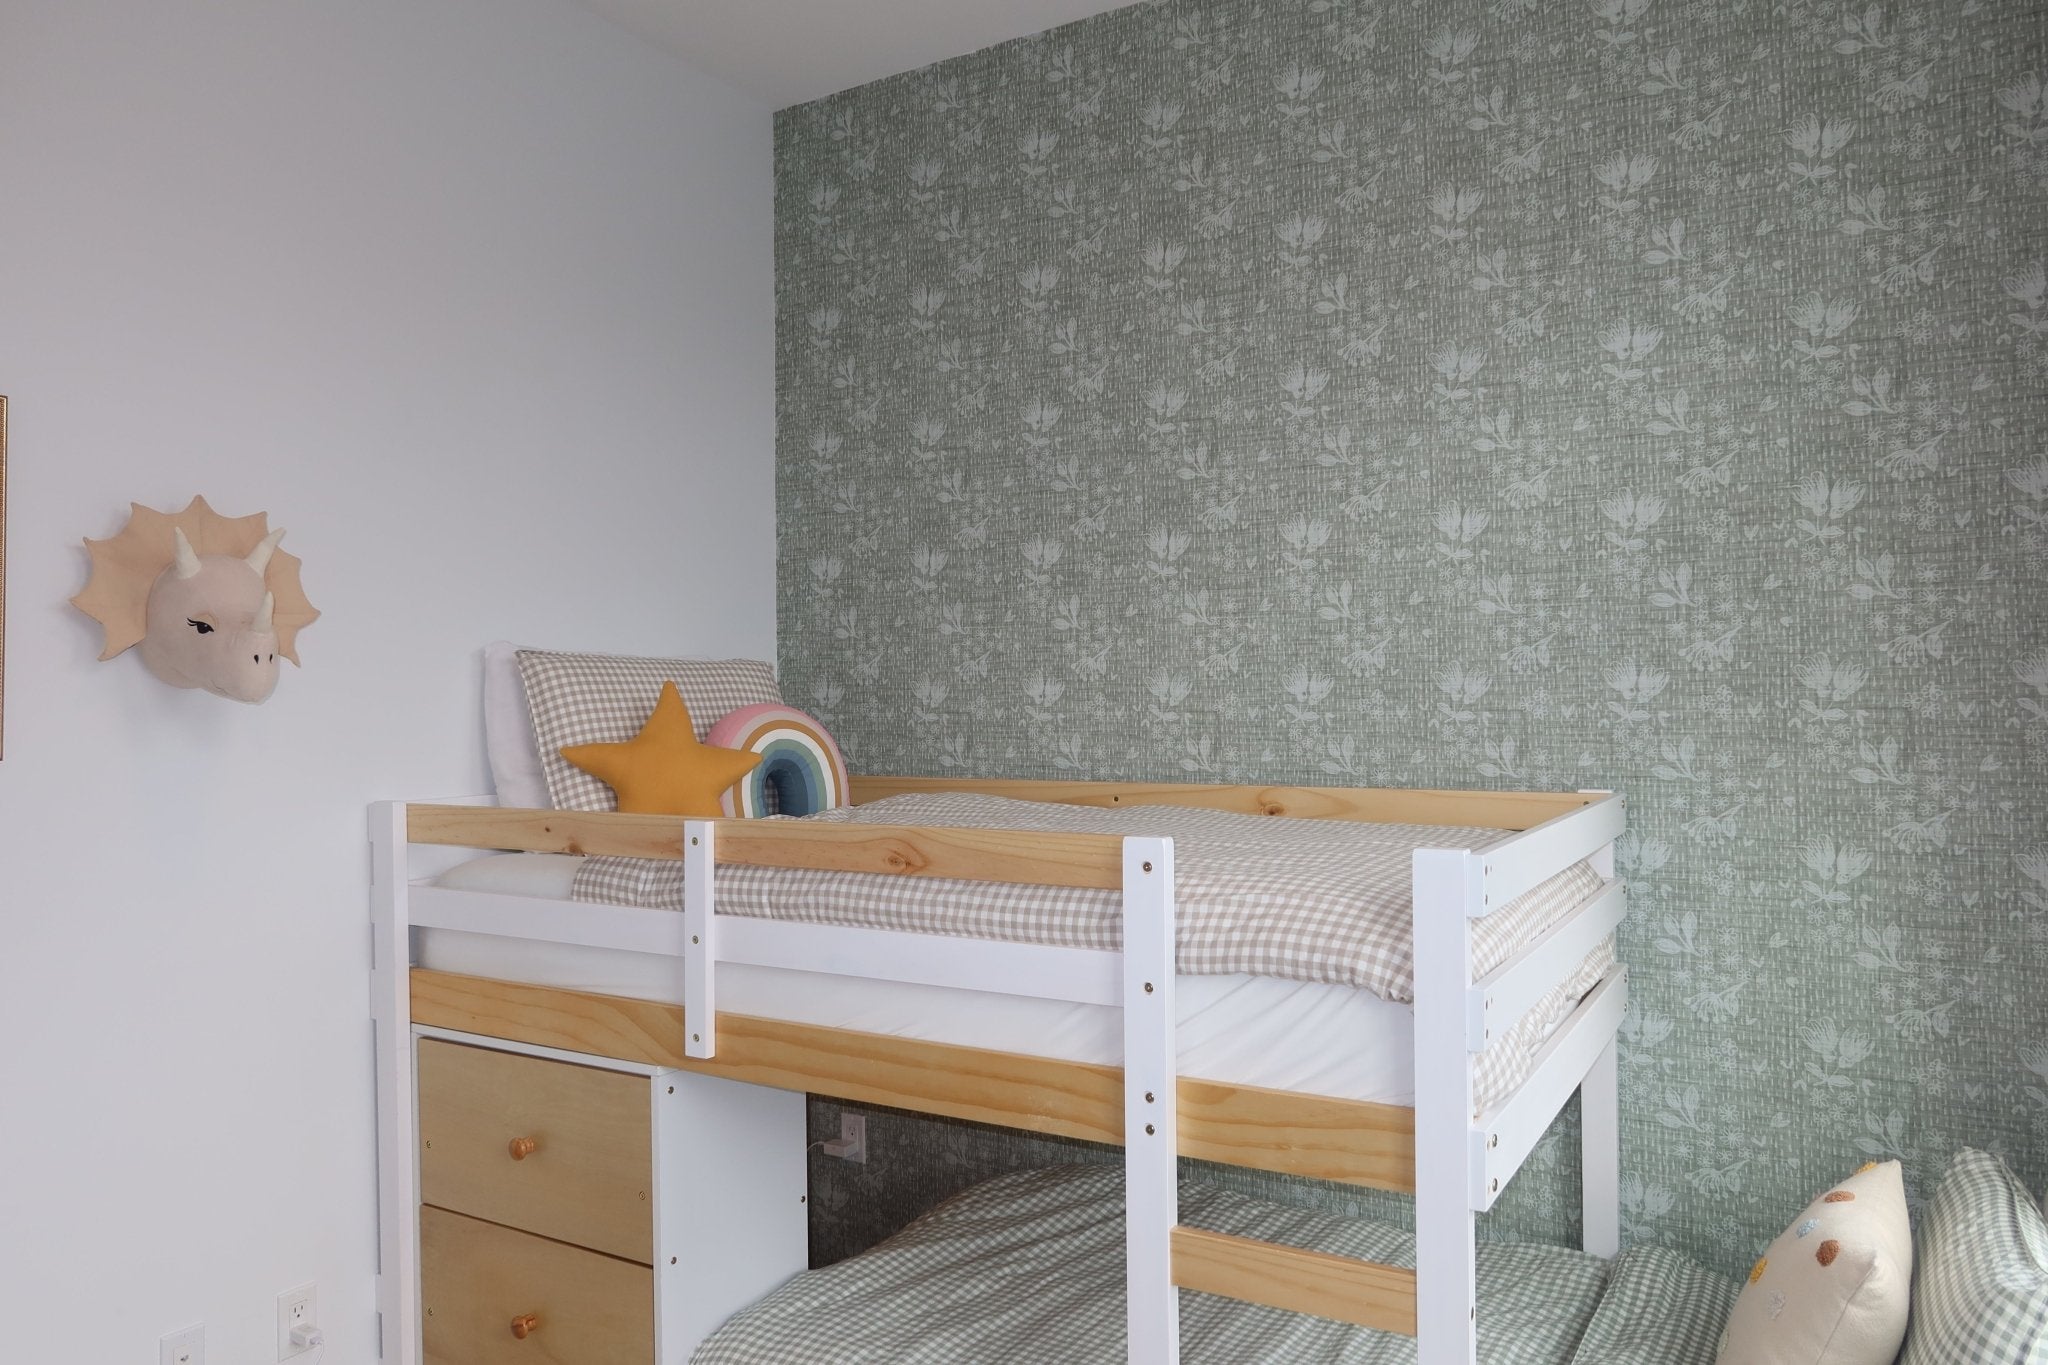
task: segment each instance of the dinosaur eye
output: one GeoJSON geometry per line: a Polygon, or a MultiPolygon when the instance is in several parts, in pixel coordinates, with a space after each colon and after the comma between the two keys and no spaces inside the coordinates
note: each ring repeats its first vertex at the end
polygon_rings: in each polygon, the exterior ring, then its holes
{"type": "Polygon", "coordinates": [[[206,622],[189,618],[187,623],[201,635],[213,633],[214,626],[206,622]]]}

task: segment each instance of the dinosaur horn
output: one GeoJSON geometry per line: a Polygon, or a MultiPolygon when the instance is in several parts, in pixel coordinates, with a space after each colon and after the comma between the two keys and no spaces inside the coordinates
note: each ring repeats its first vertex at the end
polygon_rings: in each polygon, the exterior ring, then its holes
{"type": "Polygon", "coordinates": [[[274,629],[274,595],[266,590],[264,594],[253,622],[253,631],[262,634],[271,633],[274,629]]]}
{"type": "Polygon", "coordinates": [[[188,579],[200,573],[200,563],[190,543],[182,529],[174,526],[174,572],[179,579],[188,579]]]}
{"type": "Polygon", "coordinates": [[[261,576],[265,574],[273,552],[285,534],[285,529],[280,527],[268,534],[246,557],[245,562],[261,576]]]}

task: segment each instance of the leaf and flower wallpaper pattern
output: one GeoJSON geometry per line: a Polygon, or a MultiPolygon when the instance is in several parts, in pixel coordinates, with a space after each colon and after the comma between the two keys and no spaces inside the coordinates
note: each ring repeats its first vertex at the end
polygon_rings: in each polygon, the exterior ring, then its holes
{"type": "MultiPolygon", "coordinates": [[[[1550,789],[1609,786],[1628,793],[1633,1006],[1622,1041],[1626,1232],[1739,1270],[1812,1192],[1867,1158],[1903,1157],[1917,1199],[1961,1144],[2000,1151],[2037,1187],[2048,1184],[2048,246],[2048,10],[2015,0],[1869,5],[1801,0],[1173,0],[1135,6],[781,112],[776,123],[780,649],[786,695],[825,719],[864,772],[1550,789]]],[[[963,1184],[995,1138],[879,1116],[869,1170],[816,1168],[822,1246],[901,1216],[874,1189],[963,1184]]],[[[1576,1145],[1555,1134],[1488,1232],[1569,1236],[1576,1202],[1576,1145]]],[[[1295,1198],[1351,1203],[1356,1193],[1281,1181],[1295,1198]]]]}

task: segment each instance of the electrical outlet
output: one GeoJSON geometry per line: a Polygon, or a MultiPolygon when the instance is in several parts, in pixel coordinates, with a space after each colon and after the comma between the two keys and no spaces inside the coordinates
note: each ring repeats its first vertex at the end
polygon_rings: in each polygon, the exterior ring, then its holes
{"type": "Polygon", "coordinates": [[[841,1136],[835,1141],[829,1141],[823,1144],[822,1151],[828,1156],[858,1164],[866,1164],[867,1158],[865,1115],[841,1111],[841,1136]]]}
{"type": "Polygon", "coordinates": [[[276,1335],[277,1361],[292,1359],[314,1348],[310,1345],[296,1345],[292,1339],[293,1330],[301,1328],[312,1329],[317,1325],[317,1292],[315,1284],[309,1282],[280,1293],[277,1298],[276,1335]]]}
{"type": "Polygon", "coordinates": [[[205,1365],[205,1330],[203,1325],[194,1325],[165,1335],[160,1339],[160,1365],[205,1365]]]}

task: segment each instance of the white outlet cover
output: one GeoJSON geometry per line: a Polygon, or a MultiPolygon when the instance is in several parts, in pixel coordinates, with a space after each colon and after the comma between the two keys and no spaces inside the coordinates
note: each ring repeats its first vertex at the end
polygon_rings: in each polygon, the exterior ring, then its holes
{"type": "Polygon", "coordinates": [[[160,1341],[160,1365],[205,1365],[205,1329],[201,1323],[163,1335],[160,1341]]]}
{"type": "Polygon", "coordinates": [[[309,1282],[281,1292],[277,1298],[276,1340],[277,1360],[282,1361],[293,1359],[314,1349],[310,1346],[295,1346],[291,1340],[291,1333],[296,1326],[317,1326],[317,1289],[314,1283],[309,1282]]]}

